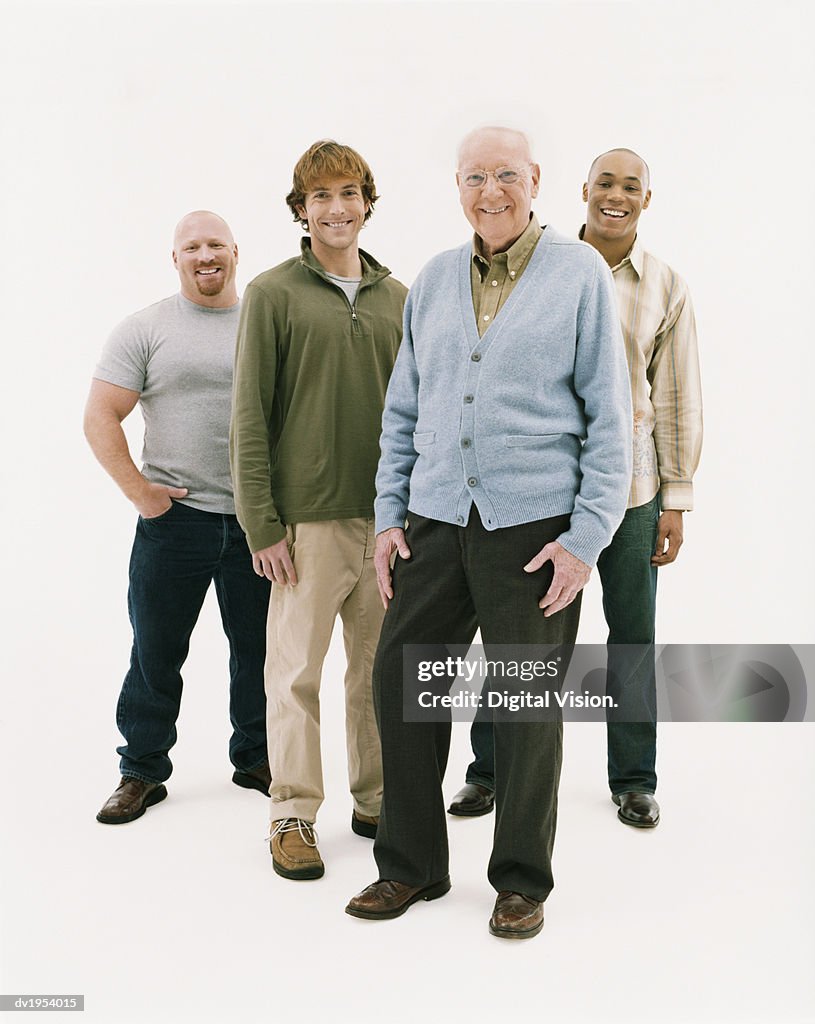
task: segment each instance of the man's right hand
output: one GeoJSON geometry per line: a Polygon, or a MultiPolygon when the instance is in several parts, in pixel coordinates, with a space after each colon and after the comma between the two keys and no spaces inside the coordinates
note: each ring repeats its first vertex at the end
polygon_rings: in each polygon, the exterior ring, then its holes
{"type": "Polygon", "coordinates": [[[172,499],[183,498],[188,494],[188,488],[170,487],[146,481],[142,492],[132,501],[140,515],[144,519],[150,519],[160,517],[172,507],[172,499]]]}
{"type": "Polygon", "coordinates": [[[391,570],[391,557],[396,550],[401,558],[408,559],[412,556],[405,539],[404,529],[398,528],[391,528],[377,534],[374,560],[378,589],[386,611],[390,601],[393,597],[391,570]]]}
{"type": "Polygon", "coordinates": [[[273,545],[252,554],[253,566],[256,573],[281,586],[291,585],[296,586],[298,581],[293,562],[289,553],[287,539],[283,538],[282,540],[273,545]]]}

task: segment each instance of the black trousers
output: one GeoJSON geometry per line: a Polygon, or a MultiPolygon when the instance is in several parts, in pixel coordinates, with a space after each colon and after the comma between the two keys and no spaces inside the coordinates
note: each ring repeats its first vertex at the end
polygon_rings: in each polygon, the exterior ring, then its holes
{"type": "MultiPolygon", "coordinates": [[[[384,794],[374,851],[380,877],[419,887],[440,880],[448,874],[448,847],[442,785],[450,746],[451,722],[404,722],[403,717],[403,644],[469,644],[479,627],[484,645],[524,643],[571,644],[576,640],[581,596],[561,612],[546,619],[537,604],[548,588],[553,574],[551,561],[535,574],[524,573],[523,566],[547,543],[568,530],[568,515],[492,531],[485,530],[474,508],[464,528],[410,514],[406,537],[413,557],[405,561],[398,558],[394,569],[394,596],[385,617],[373,671],[374,697],[382,745],[384,794]]],[[[562,721],[498,721],[494,721],[495,747],[496,813],[493,849],[488,868],[489,881],[497,891],[510,890],[544,901],[553,887],[551,860],[557,816],[557,796],[562,756],[562,721]]]]}

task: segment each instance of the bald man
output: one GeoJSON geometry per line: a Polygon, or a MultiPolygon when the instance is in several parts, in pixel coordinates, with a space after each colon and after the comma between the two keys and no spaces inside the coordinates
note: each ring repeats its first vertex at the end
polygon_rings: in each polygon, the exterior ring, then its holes
{"type": "Polygon", "coordinates": [[[234,784],[268,794],[270,782],[266,743],[264,678],[265,632],[270,583],[254,573],[250,553],[235,514],[228,451],[232,371],[239,312],[236,278],[238,250],[226,221],[214,213],[199,210],[182,218],[174,234],[172,258],[180,279],[180,292],[127,317],[111,333],[95,371],[85,411],[85,434],[95,456],[139,513],[130,562],[128,604],[133,631],[132,654],[117,706],[117,724],[126,743],[119,747],[121,782],[96,816],[105,825],[133,821],[166,797],[182,689],[181,669],[207,590],[214,580],[224,630],[229,641],[231,739],[228,745],[234,784]],[[121,423],[139,404],[146,424],[141,471],[132,461],[121,423]]]}
{"type": "MultiPolygon", "coordinates": [[[[374,667],[374,691],[382,744],[384,795],[374,850],[379,878],[349,902],[346,912],[373,921],[399,916],[418,900],[434,900],[449,891],[447,835],[441,787],[450,743],[450,721],[404,721],[403,645],[434,645],[443,659],[451,644],[469,646],[478,627],[486,644],[555,644],[566,654],[577,633],[581,589],[624,514],[631,470],[631,409],[624,354],[610,271],[597,251],[540,224],[530,209],[539,189],[540,171],[524,134],[504,128],[483,128],[468,135],[459,150],[456,176],[462,208],[475,233],[472,240],[429,261],[410,291],[405,310],[405,332],[386,398],[377,481],[375,559],[386,613],[374,667]]],[[[495,720],[496,824],[488,877],[497,894],[488,929],[505,939],[528,939],[543,927],[543,904],[554,885],[551,865],[561,760],[562,722],[556,714],[548,720],[495,720]]]]}
{"type": "Polygon", "coordinates": [[[656,691],[654,645],[658,569],[674,563],[683,542],[683,513],[693,509],[693,477],[699,462],[703,433],[702,402],[695,318],[688,286],[671,267],[644,249],[638,237],[639,217],[651,204],[650,172],[647,163],[634,151],[619,147],[595,157],[581,192],[588,211],[579,237],[596,248],[611,269],[614,278],[630,376],[634,417],[633,473],[627,511],[619,529],[597,564],[603,590],[603,606],[608,628],[608,692],[613,694],[618,710],[610,713],[607,732],[609,786],[620,822],[641,829],[655,828],[661,819],[656,796],[656,691]]]}

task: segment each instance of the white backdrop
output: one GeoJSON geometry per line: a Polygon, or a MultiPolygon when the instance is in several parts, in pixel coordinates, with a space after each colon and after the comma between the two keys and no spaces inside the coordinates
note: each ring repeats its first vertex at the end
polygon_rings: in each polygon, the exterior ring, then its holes
{"type": "MultiPolygon", "coordinates": [[[[680,561],[660,574],[658,639],[668,643],[804,642],[812,639],[813,563],[810,530],[813,226],[808,175],[813,166],[811,39],[813,22],[808,3],[555,3],[101,4],[4,6],[0,59],[3,100],[2,272],[4,489],[2,788],[10,829],[4,836],[0,991],[117,991],[96,955],[104,945],[130,953],[127,898],[114,868],[145,840],[143,858],[163,858],[174,838],[170,802],[115,840],[92,820],[115,780],[113,709],[129,646],[124,587],[134,513],[94,462],[81,437],[81,413],[92,369],[107,332],[122,316],[177,290],[170,254],[172,227],[184,212],[204,206],[227,217],[240,247],[239,284],[297,251],[300,233],[284,204],[294,161],[314,139],[330,136],[357,147],[372,165],[381,199],[361,242],[408,285],[428,257],[469,237],[452,176],[456,142],[474,124],[503,122],[529,131],[544,175],[535,208],[541,220],[570,233],[582,223],[581,185],[592,156],[616,144],[638,150],[651,164],[653,198],[640,223],[640,239],[687,278],[694,299],[700,335],[706,438],[680,561]],[[67,891],[75,894],[55,933],[48,924],[67,891]],[[95,889],[88,863],[106,879],[104,893],[95,889]],[[77,852],[71,870],[60,868],[65,848],[77,852]]],[[[813,887],[802,866],[813,850],[810,733],[803,727],[776,726],[751,739],[727,726],[665,731],[674,787],[681,787],[692,751],[707,749],[719,771],[719,742],[760,773],[751,784],[781,785],[795,808],[801,874],[777,851],[799,899],[775,928],[777,941],[811,956],[812,941],[803,908],[812,905],[813,887]]],[[[171,798],[190,777],[229,781],[225,749],[225,644],[211,603],[193,642],[171,798]]],[[[328,910],[312,895],[307,905],[340,936],[326,955],[338,980],[351,971],[337,1014],[351,1013],[346,997],[367,976],[343,960],[342,900],[374,877],[368,850],[354,845],[351,879],[328,910]]],[[[324,707],[329,798],[344,800],[339,689],[334,685],[324,707]]],[[[187,925],[171,915],[169,933],[139,932],[139,956],[168,960],[179,953],[172,932],[187,925]]],[[[774,1020],[812,1012],[812,983],[793,983],[774,1020]]],[[[594,584],[585,599],[581,640],[605,638],[594,584]]],[[[241,933],[243,922],[226,901],[224,917],[192,919],[191,927],[241,933]]],[[[208,782],[192,800],[203,838],[222,828],[206,801],[208,782]]],[[[262,856],[263,807],[240,804],[252,821],[251,871],[262,856]]],[[[746,997],[733,1019],[765,1020],[760,1002],[746,997]]],[[[466,735],[456,732],[454,750],[455,784],[466,759],[466,735]]],[[[586,731],[574,744],[596,760],[602,741],[586,731]]],[[[604,842],[579,818],[573,828],[588,843],[604,842]]],[[[275,933],[266,952],[271,966],[286,943],[275,933]]],[[[746,783],[739,799],[748,817],[755,812],[746,783]]],[[[340,673],[341,650],[334,647],[328,674],[340,673]]],[[[569,918],[568,896],[559,889],[559,916],[569,918]]],[[[712,1019],[696,1008],[671,1019],[712,1019]]],[[[120,1010],[98,1020],[141,1020],[120,1010]]],[[[175,982],[168,976],[161,991],[172,1004],[175,982]]],[[[558,1020],[584,1019],[575,1003],[558,1020]]],[[[449,947],[463,941],[452,916],[449,947]]],[[[602,756],[591,784],[602,793],[602,756]]],[[[715,788],[716,771],[696,781],[715,788]]],[[[207,875],[201,893],[224,879],[207,875]]],[[[181,995],[171,1020],[184,1020],[181,995]]]]}

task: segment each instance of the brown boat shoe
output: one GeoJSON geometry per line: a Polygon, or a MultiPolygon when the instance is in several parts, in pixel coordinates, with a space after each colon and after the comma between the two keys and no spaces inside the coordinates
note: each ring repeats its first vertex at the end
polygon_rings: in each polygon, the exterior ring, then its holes
{"type": "Polygon", "coordinates": [[[273,822],[269,838],[274,870],[277,874],[285,878],[295,880],[309,880],[324,876],[325,868],[317,847],[318,837],[312,823],[296,818],[284,818],[273,822]]]}

